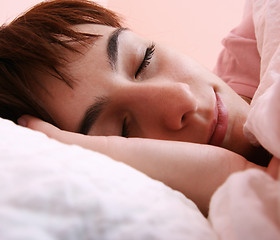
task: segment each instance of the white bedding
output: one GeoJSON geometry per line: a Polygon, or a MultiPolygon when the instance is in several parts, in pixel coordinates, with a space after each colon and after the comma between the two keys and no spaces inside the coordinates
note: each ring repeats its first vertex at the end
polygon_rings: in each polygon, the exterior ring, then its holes
{"type": "Polygon", "coordinates": [[[122,163],[117,162],[103,155],[83,149],[77,146],[69,146],[50,139],[41,133],[20,127],[7,120],[0,119],[0,240],[35,240],[99,239],[118,240],[149,239],[217,239],[206,219],[202,216],[195,205],[181,194],[169,188],[160,182],[154,180],[122,163]]]}
{"type": "Polygon", "coordinates": [[[280,240],[280,164],[280,147],[280,0],[249,0],[252,9],[258,50],[261,57],[261,65],[260,84],[252,102],[252,108],[249,113],[249,116],[245,125],[245,132],[251,139],[255,143],[259,143],[272,153],[275,158],[272,161],[276,173],[274,178],[260,170],[249,170],[233,174],[228,179],[216,192],[211,200],[209,218],[215,231],[219,236],[220,239],[231,240],[246,240],[250,239],[259,240],[280,240]]]}
{"type": "Polygon", "coordinates": [[[253,108],[250,112],[245,128],[246,133],[251,135],[274,155],[280,158],[280,103],[280,25],[280,0],[255,0],[252,5],[255,30],[258,45],[257,45],[259,53],[261,57],[261,63],[260,84],[254,96],[252,104],[253,108]]]}

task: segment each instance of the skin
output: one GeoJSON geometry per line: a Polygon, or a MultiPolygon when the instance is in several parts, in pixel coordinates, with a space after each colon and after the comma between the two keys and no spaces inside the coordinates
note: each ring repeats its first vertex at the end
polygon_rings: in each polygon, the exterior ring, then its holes
{"type": "Polygon", "coordinates": [[[118,38],[118,52],[115,67],[109,60],[107,54],[108,39],[116,29],[101,25],[81,25],[76,27],[80,31],[103,35],[91,46],[81,48],[82,54],[72,54],[68,56],[69,62],[65,67],[66,72],[70,75],[75,82],[72,88],[52,76],[38,73],[38,76],[47,90],[35,89],[45,108],[56,121],[58,128],[30,116],[24,116],[18,120],[20,125],[44,132],[50,137],[68,144],[77,144],[83,147],[106,154],[116,160],[121,161],[135,168],[175,189],[180,191],[195,202],[203,213],[207,215],[210,198],[214,192],[227,178],[231,173],[253,167],[261,168],[245,160],[255,157],[256,150],[249,143],[243,134],[243,125],[251,106],[239,96],[220,79],[188,57],[160,45],[156,45],[153,56],[145,69],[135,78],[136,73],[143,60],[146,50],[151,46],[151,42],[144,39],[127,30],[121,32],[118,38]],[[218,147],[209,145],[213,129],[218,95],[221,100],[228,115],[228,121],[225,135],[218,147]],[[80,130],[82,120],[89,107],[101,99],[109,99],[93,125],[89,128],[88,135],[77,134],[80,130]],[[129,138],[122,137],[124,121],[128,126],[129,138]]]}

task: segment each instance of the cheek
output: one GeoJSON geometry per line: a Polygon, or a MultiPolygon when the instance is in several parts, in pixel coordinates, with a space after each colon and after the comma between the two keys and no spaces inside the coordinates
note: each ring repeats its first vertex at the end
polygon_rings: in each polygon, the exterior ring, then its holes
{"type": "Polygon", "coordinates": [[[190,58],[184,55],[169,51],[162,55],[162,60],[159,65],[160,72],[165,76],[169,76],[173,78],[173,80],[183,82],[190,83],[190,84],[196,81],[197,80],[203,79],[203,75],[205,75],[206,70],[190,58]]]}

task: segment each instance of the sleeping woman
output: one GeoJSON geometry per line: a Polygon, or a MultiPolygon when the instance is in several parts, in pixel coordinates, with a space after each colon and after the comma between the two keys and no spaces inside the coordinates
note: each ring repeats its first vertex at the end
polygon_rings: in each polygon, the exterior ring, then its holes
{"type": "Polygon", "coordinates": [[[243,133],[243,126],[250,108],[249,104],[221,79],[186,56],[138,36],[129,29],[123,27],[116,14],[90,1],[80,0],[55,0],[41,3],[8,25],[2,27],[0,33],[0,116],[14,121],[23,126],[43,132],[49,136],[67,144],[76,144],[89,149],[103,153],[118,161],[122,161],[181,192],[194,201],[203,213],[207,214],[209,201],[212,194],[224,181],[233,172],[253,167],[261,169],[269,164],[270,156],[263,148],[252,146],[243,133]]]}

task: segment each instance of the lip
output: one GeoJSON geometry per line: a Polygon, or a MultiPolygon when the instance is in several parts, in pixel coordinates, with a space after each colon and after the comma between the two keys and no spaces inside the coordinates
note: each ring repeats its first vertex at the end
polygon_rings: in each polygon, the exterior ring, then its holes
{"type": "Polygon", "coordinates": [[[227,109],[222,100],[221,96],[217,93],[215,91],[216,99],[216,103],[214,113],[214,117],[210,132],[209,144],[217,146],[220,146],[222,143],[225,137],[227,131],[228,123],[228,113],[227,109]]]}

